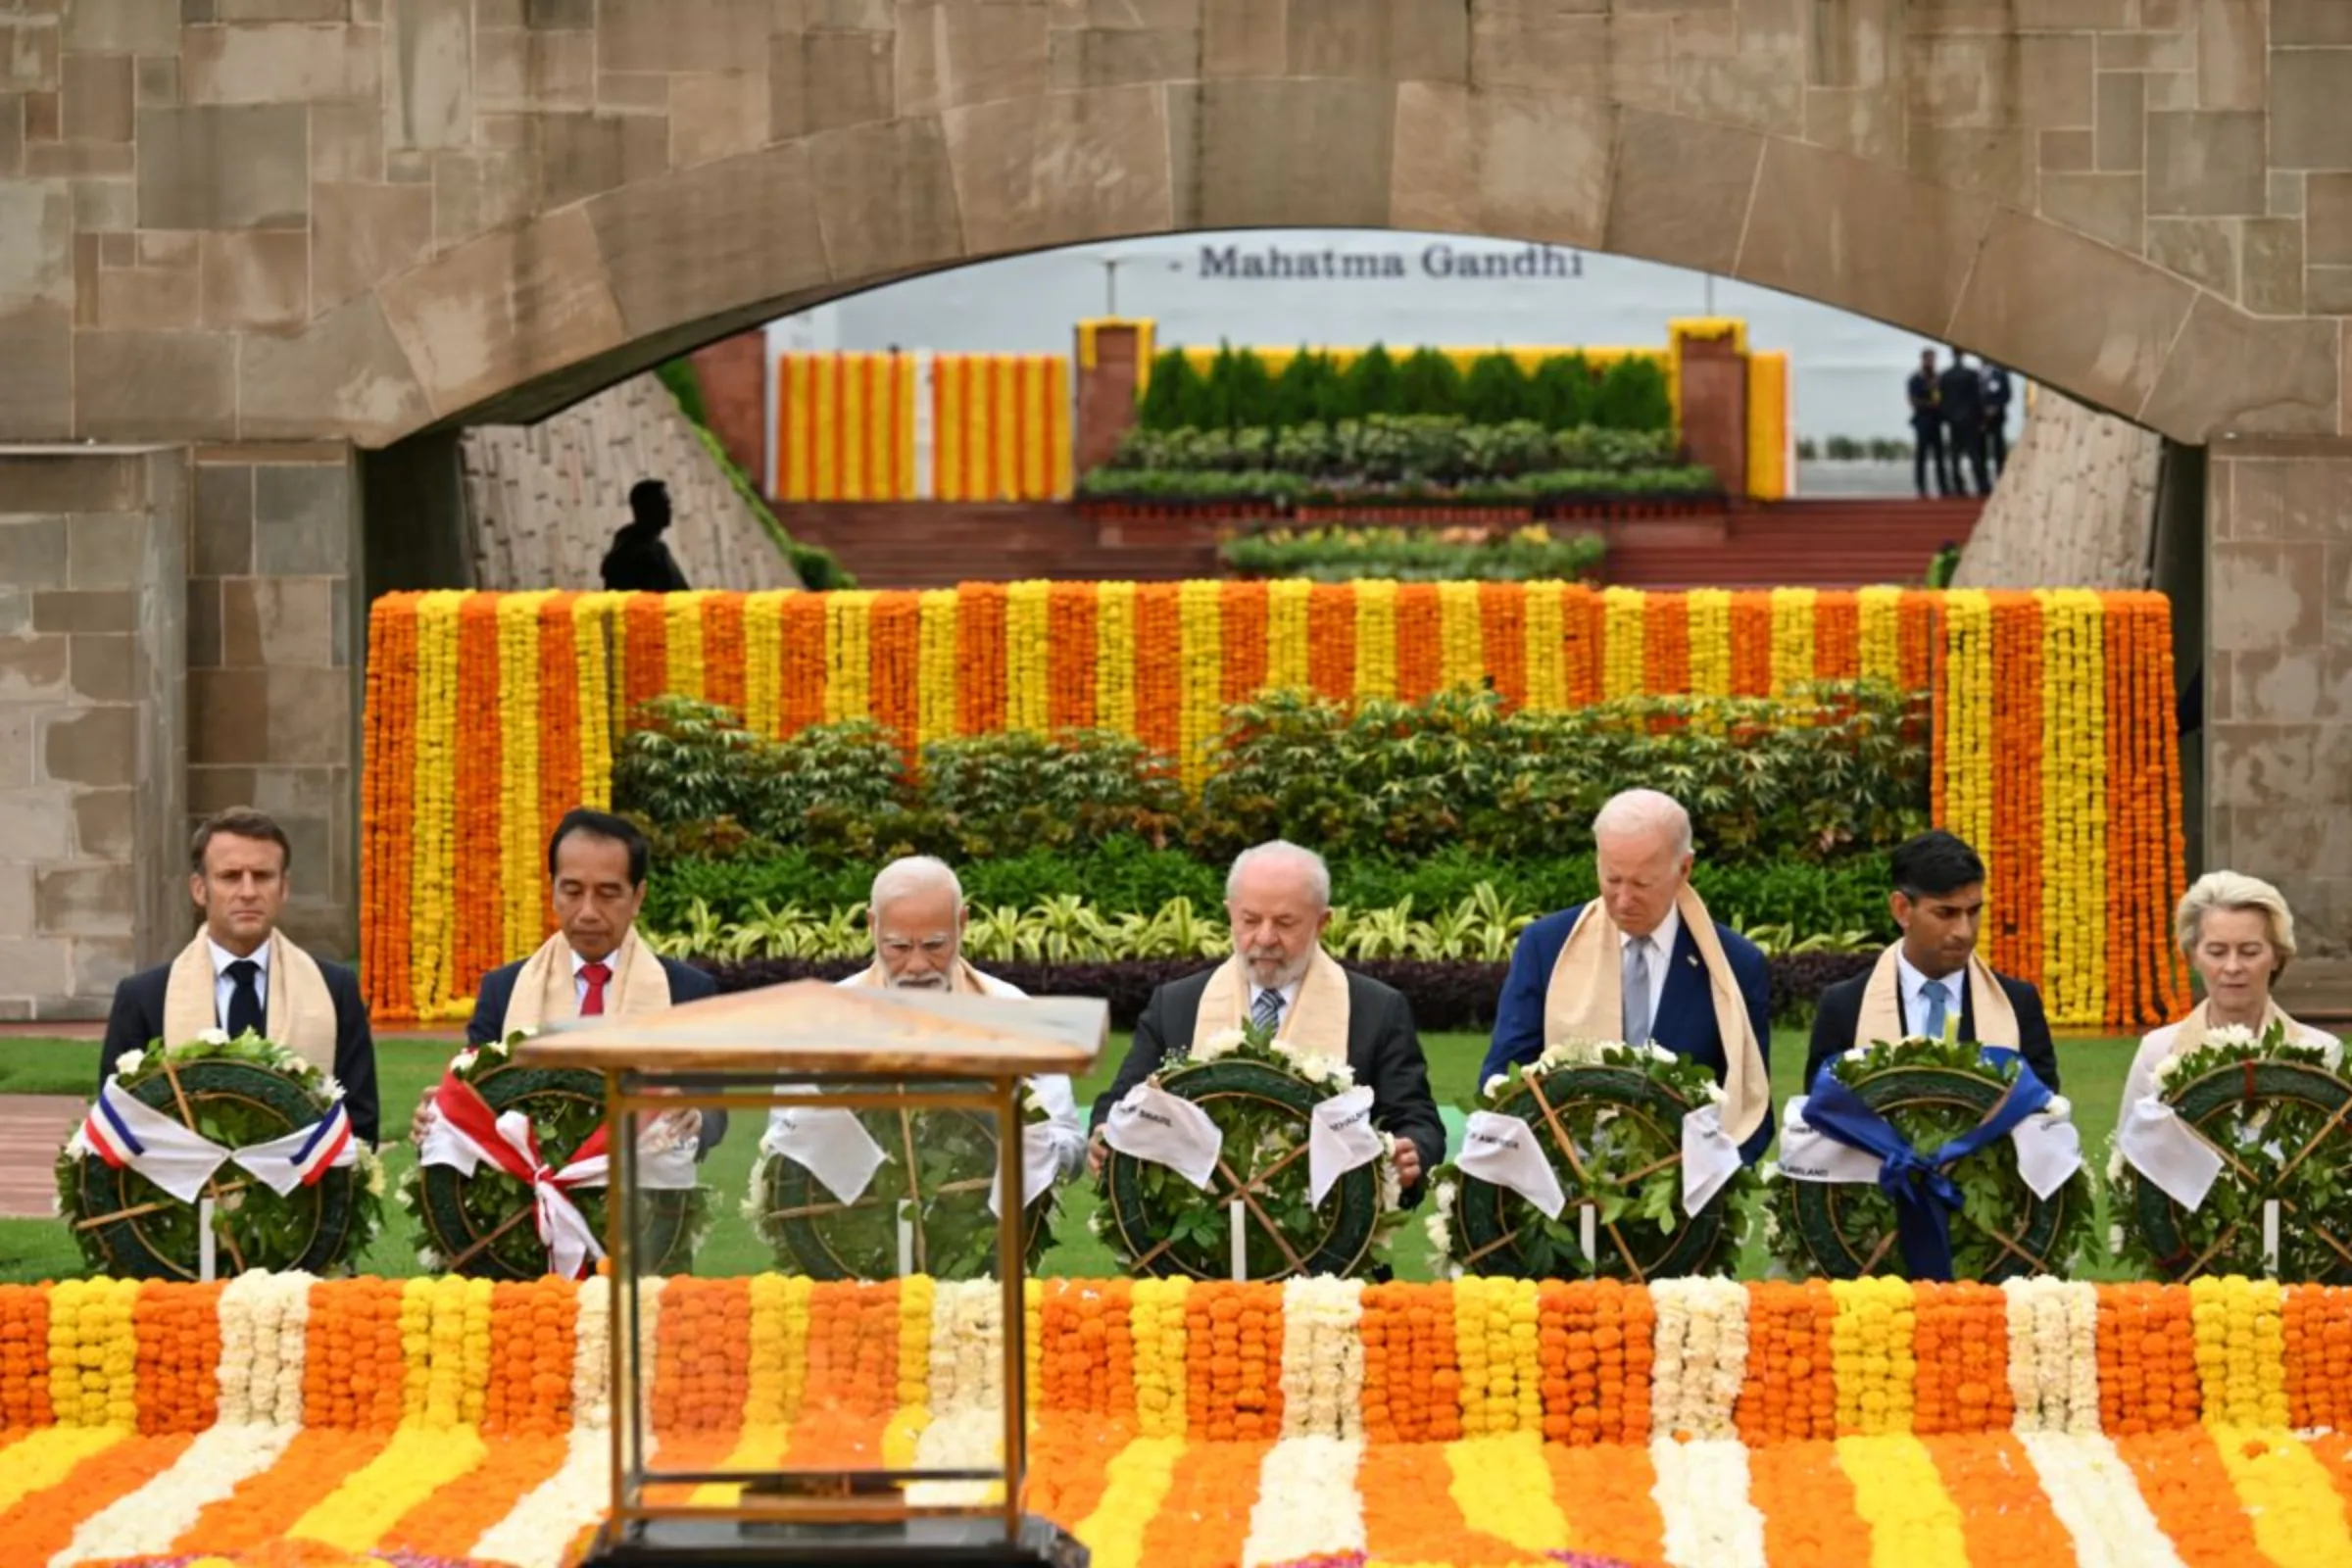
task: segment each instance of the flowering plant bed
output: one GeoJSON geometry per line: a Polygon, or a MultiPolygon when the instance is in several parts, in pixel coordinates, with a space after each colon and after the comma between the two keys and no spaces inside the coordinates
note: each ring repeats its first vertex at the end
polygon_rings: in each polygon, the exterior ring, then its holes
{"type": "Polygon", "coordinates": [[[2209,1275],[2269,1273],[2266,1254],[2275,1239],[2277,1278],[2340,1285],[2352,1282],[2352,1127],[2346,1126],[2352,1094],[2333,1053],[2288,1039],[2276,1022],[2260,1038],[2244,1027],[2218,1027],[2196,1048],[2157,1068],[2158,1097],[2194,1140],[2218,1157],[2219,1168],[2201,1201],[2192,1206],[2178,1200],[2117,1152],[2110,1164],[2119,1214],[2130,1216],[2118,1239],[2122,1260],[2153,1275],[2184,1280],[2209,1275]],[[2276,1225],[2266,1224],[2266,1204],[2278,1203],[2276,1225]]]}
{"type": "MultiPolygon", "coordinates": [[[[2352,1316],[2345,1292],[2232,1280],[2171,1288],[2017,1281],[2004,1285],[1661,1283],[1377,1285],[1323,1279],[1265,1285],[1060,1280],[1032,1284],[1028,1321],[1036,1417],[1024,1505],[1073,1529],[1102,1566],[1574,1562],[1573,1553],[1633,1563],[2310,1564],[2352,1561],[2343,1487],[2352,1455],[2352,1374],[2329,1349],[2352,1316]]],[[[609,1482],[607,1288],[559,1280],[318,1281],[255,1274],[216,1287],[116,1282],[0,1289],[0,1533],[14,1562],[110,1563],[157,1558],[304,1568],[434,1559],[557,1568],[600,1513],[609,1482]]],[[[989,1372],[995,1285],[918,1280],[868,1286],[762,1278],[648,1280],[649,1428],[660,1464],[712,1469],[774,1462],[985,1464],[1003,1428],[989,1372]]]]}
{"type": "Polygon", "coordinates": [[[1317,1103],[1354,1087],[1348,1064],[1294,1051],[1261,1029],[1223,1032],[1152,1079],[1158,1089],[1201,1107],[1223,1136],[1214,1177],[1205,1188],[1195,1186],[1175,1169],[1111,1149],[1102,1178],[1105,1199],[1094,1222],[1123,1266],[1135,1272],[1208,1280],[1232,1278],[1234,1225],[1241,1223],[1248,1278],[1274,1281],[1301,1275],[1355,1275],[1373,1268],[1379,1241],[1396,1226],[1398,1196],[1392,1135],[1380,1134],[1385,1149],[1373,1161],[1348,1169],[1318,1203],[1310,1193],[1309,1126],[1317,1103]]]}
{"type": "Polygon", "coordinates": [[[1448,1165],[1439,1171],[1431,1238],[1449,1266],[1476,1274],[1530,1278],[1597,1276],[1637,1282],[1712,1272],[1738,1251],[1762,1189],[1756,1174],[1743,1165],[1701,1200],[1697,1212],[1686,1214],[1685,1118],[1722,1101],[1710,1069],[1656,1047],[1632,1047],[1620,1042],[1565,1042],[1487,1082],[1479,1099],[1485,1114],[1517,1121],[1511,1135],[1530,1138],[1564,1204],[1550,1217],[1523,1192],[1448,1165]],[[1595,1213],[1590,1255],[1576,1210],[1588,1205],[1595,1213]]]}
{"type": "MultiPolygon", "coordinates": [[[[91,1267],[130,1278],[195,1280],[203,1261],[199,1202],[166,1191],[121,1157],[126,1148],[145,1148],[127,1121],[143,1106],[244,1160],[225,1159],[201,1182],[201,1198],[212,1202],[216,1274],[289,1268],[329,1273],[366,1249],[380,1228],[384,1176],[375,1154],[351,1134],[339,1108],[341,1090],[319,1067],[292,1052],[250,1032],[234,1039],[216,1029],[180,1045],[127,1054],[120,1058],[99,1106],[57,1157],[60,1212],[91,1267]],[[257,1150],[318,1129],[318,1169],[282,1194],[247,1168],[263,1162],[257,1150]],[[350,1158],[340,1165],[324,1164],[328,1144],[338,1137],[350,1141],[350,1158]],[[109,1113],[106,1097],[118,1093],[133,1103],[109,1113]],[[94,1145],[88,1128],[106,1128],[94,1145]]],[[[272,1163],[287,1165],[307,1138],[277,1152],[272,1163]]]]}

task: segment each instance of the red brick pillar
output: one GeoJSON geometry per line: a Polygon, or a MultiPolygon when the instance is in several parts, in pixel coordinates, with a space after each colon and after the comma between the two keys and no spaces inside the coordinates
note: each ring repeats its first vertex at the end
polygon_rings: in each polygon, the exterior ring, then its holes
{"type": "Polygon", "coordinates": [[[1089,368],[1084,350],[1085,328],[1079,330],[1075,353],[1076,374],[1073,471],[1080,476],[1110,459],[1123,436],[1136,422],[1141,367],[1141,322],[1120,320],[1097,322],[1093,327],[1094,363],[1089,368]]]}
{"type": "Polygon", "coordinates": [[[718,341],[693,353],[692,360],[710,429],[756,487],[764,487],[770,435],[766,417],[766,355],[764,330],[755,329],[718,341]]]}
{"type": "Polygon", "coordinates": [[[1679,341],[1679,379],[1683,437],[1692,461],[1713,469],[1725,494],[1738,498],[1747,494],[1747,364],[1732,337],[1714,338],[1682,337],[1679,341]]]}

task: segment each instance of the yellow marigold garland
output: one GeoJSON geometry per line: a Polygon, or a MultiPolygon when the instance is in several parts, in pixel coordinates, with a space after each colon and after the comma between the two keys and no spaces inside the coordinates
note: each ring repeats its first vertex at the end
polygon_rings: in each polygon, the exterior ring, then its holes
{"type": "Polygon", "coordinates": [[[1131,582],[1102,583],[1098,589],[1096,688],[1097,724],[1123,734],[1136,733],[1135,682],[1136,645],[1135,584],[1131,582]]]}
{"type": "Polygon", "coordinates": [[[1187,1430],[1186,1300],[1190,1280],[1181,1278],[1138,1280],[1133,1283],[1130,1310],[1138,1433],[1145,1438],[1183,1439],[1187,1430]]]}
{"type": "Polygon", "coordinates": [[[1284,578],[1267,584],[1268,657],[1265,684],[1268,689],[1279,691],[1302,691],[1309,688],[1309,635],[1311,583],[1304,579],[1284,578]]]}
{"type": "Polygon", "coordinates": [[[951,589],[925,591],[918,600],[918,651],[917,746],[956,735],[957,710],[956,594],[951,589]]]}
{"type": "Polygon", "coordinates": [[[1440,679],[1443,689],[1479,687],[1486,672],[1486,664],[1479,583],[1466,581],[1440,583],[1438,592],[1440,611],[1440,679]]]}
{"type": "Polygon", "coordinates": [[[2289,1403],[2285,1389],[2285,1375],[2282,1291],[2278,1281],[2202,1277],[2189,1284],[2195,1358],[2204,1423],[2212,1427],[2284,1429],[2289,1423],[2289,1403]]]}
{"type": "Polygon", "coordinates": [[[1602,697],[1607,701],[1642,695],[1645,689],[1646,648],[1645,624],[1646,595],[1638,589],[1611,587],[1603,591],[1602,697]]]}
{"type": "Polygon", "coordinates": [[[549,825],[541,821],[539,614],[548,593],[506,596],[498,607],[500,664],[498,718],[504,763],[501,796],[501,911],[505,953],[510,956],[528,945],[524,938],[540,930],[538,855],[549,825]]]}
{"type": "Polygon", "coordinates": [[[623,654],[625,634],[618,608],[623,596],[602,592],[584,595],[574,606],[574,636],[579,681],[579,758],[582,807],[609,809],[614,742],[611,672],[623,654]]]}
{"type": "Polygon", "coordinates": [[[1790,689],[1813,681],[1816,656],[1815,618],[1818,591],[1810,587],[1775,588],[1771,593],[1771,690],[1774,696],[1786,695],[1790,689]]]}
{"type": "Polygon", "coordinates": [[[1728,697],[1732,691],[1732,603],[1730,591],[1721,589],[1694,589],[1686,596],[1691,695],[1706,697],[1728,697]]]}
{"type": "Polygon", "coordinates": [[[863,590],[843,590],[825,595],[826,660],[825,716],[828,723],[870,716],[870,609],[874,593],[863,590]]]}
{"type": "Polygon", "coordinates": [[[1007,585],[1005,602],[1006,692],[1005,729],[1017,733],[1046,734],[1050,728],[1050,583],[1044,580],[1025,580],[1007,585]]]}
{"type": "Polygon", "coordinates": [[[1858,595],[1860,669],[1864,678],[1899,685],[1901,665],[1900,612],[1902,590],[1883,586],[1863,588],[1858,595]]]}
{"type": "Polygon", "coordinates": [[[414,1016],[434,1021],[451,1016],[453,944],[443,938],[451,923],[454,887],[455,749],[458,729],[457,671],[458,612],[465,596],[459,591],[425,594],[418,611],[418,662],[411,900],[411,964],[414,1016]]]}
{"type": "Polygon", "coordinates": [[[759,734],[774,736],[781,731],[781,615],[786,590],[757,592],[746,597],[744,615],[745,659],[745,726],[759,734]]]}
{"type": "Polygon", "coordinates": [[[1358,697],[1395,697],[1397,691],[1396,626],[1396,585],[1394,581],[1359,579],[1352,584],[1356,598],[1357,621],[1357,654],[1355,667],[1355,692],[1358,697]]]}
{"type": "Polygon", "coordinates": [[[136,1378],[137,1347],[132,1308],[140,1284],[131,1280],[64,1280],[49,1287],[48,1357],[49,1400],[58,1427],[130,1428],[137,1426],[136,1378]]]}
{"type": "Polygon", "coordinates": [[[1181,777],[1189,788],[1197,788],[1206,775],[1209,747],[1222,728],[1222,584],[1212,581],[1190,581],[1180,585],[1178,599],[1180,645],[1180,687],[1179,764],[1181,777]]]}
{"type": "Polygon", "coordinates": [[[2043,802],[2043,972],[2048,978],[2046,997],[2054,1024],[2095,1026],[2107,1016],[2106,714],[2101,601],[2097,594],[2082,589],[2040,593],[2043,627],[2042,780],[2043,802]]]}
{"type": "Polygon", "coordinates": [[[665,630],[667,688],[671,693],[698,701],[704,700],[708,689],[706,675],[703,602],[710,596],[707,589],[664,594],[662,604],[665,630]]]}
{"type": "Polygon", "coordinates": [[[1563,650],[1564,638],[1563,597],[1566,585],[1556,581],[1541,581],[1528,584],[1525,591],[1524,636],[1528,709],[1538,711],[1556,711],[1568,707],[1563,650]]]}
{"type": "Polygon", "coordinates": [[[1955,590],[1945,596],[1947,682],[1948,696],[1943,743],[1945,799],[1943,825],[1970,843],[1990,846],[1993,837],[1992,797],[1995,757],[1993,746],[1993,626],[1989,600],[1983,591],[1955,590]]]}
{"type": "Polygon", "coordinates": [[[1912,1284],[1886,1276],[1871,1276],[1854,1281],[1831,1281],[1830,1289],[1838,1309],[1831,1336],[1837,1395],[1837,1426],[1839,1433],[1873,1435],[1911,1432],[1917,1363],[1914,1356],[1916,1316],[1912,1284]]]}

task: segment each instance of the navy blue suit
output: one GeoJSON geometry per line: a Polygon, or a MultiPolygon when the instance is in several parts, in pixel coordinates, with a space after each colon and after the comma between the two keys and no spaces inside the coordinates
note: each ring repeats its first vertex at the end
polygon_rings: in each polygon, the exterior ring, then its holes
{"type": "MultiPolygon", "coordinates": [[[[1481,1084],[1516,1063],[1533,1063],[1543,1052],[1544,1004],[1553,969],[1581,911],[1581,905],[1541,918],[1521,932],[1499,1001],[1491,1046],[1480,1071],[1481,1084]]],[[[1708,1067],[1721,1083],[1729,1065],[1716,1017],[1708,976],[1687,922],[1679,926],[1651,1034],[1659,1045],[1708,1067]]],[[[1769,968],[1763,953],[1742,936],[1718,922],[1715,929],[1733,973],[1768,1068],[1770,1048],[1769,968]]],[[[1753,1164],[1773,1137],[1774,1121],[1769,1107],[1764,1121],[1741,1148],[1742,1158],[1753,1164]]]]}
{"type": "MultiPolygon", "coordinates": [[[[468,1044],[478,1048],[504,1039],[503,1024],[522,960],[486,972],[478,986],[476,1008],[466,1029],[468,1044]]],[[[673,1005],[717,995],[717,982],[706,971],[679,960],[662,956],[673,1005]]],[[[728,1114],[720,1110],[704,1110],[697,1158],[704,1158],[724,1136],[728,1114]]]]}

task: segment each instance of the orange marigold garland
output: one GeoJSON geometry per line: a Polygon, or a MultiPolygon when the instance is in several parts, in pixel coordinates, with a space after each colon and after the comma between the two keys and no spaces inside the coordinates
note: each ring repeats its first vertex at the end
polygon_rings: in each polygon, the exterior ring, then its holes
{"type": "Polygon", "coordinates": [[[1815,678],[1825,681],[1843,682],[1858,679],[1861,669],[1859,595],[1852,591],[1821,590],[1815,600],[1815,678]]]}
{"type": "Polygon", "coordinates": [[[1690,646],[1687,596],[1679,593],[1651,593],[1649,597],[1643,627],[1646,691],[1654,695],[1678,695],[1690,691],[1690,646]]]}
{"type": "Polygon", "coordinates": [[[958,731],[964,735],[994,733],[1004,728],[1005,711],[1005,587],[1000,583],[963,584],[957,623],[958,694],[958,731]]]}
{"type": "Polygon", "coordinates": [[[1228,707],[1248,702],[1264,687],[1269,656],[1269,617],[1267,585],[1261,581],[1223,583],[1220,596],[1221,644],[1223,659],[1222,700],[1228,707]]]}
{"type": "Polygon", "coordinates": [[[1442,654],[1440,641],[1442,621],[1438,586],[1430,583],[1405,583],[1397,585],[1396,602],[1396,694],[1407,703],[1424,700],[1441,688],[1442,654]]]}
{"type": "Polygon", "coordinates": [[[728,708],[740,717],[746,707],[745,675],[744,596],[739,593],[711,593],[701,602],[704,643],[705,695],[708,701],[728,708]]]}
{"type": "Polygon", "coordinates": [[[133,1328],[136,1338],[138,1429],[142,1435],[200,1432],[214,1423],[218,1409],[217,1370],[221,1350],[218,1309],[221,1284],[169,1285],[151,1281],[140,1287],[133,1308],[133,1328]]]}
{"type": "Polygon", "coordinates": [[[668,691],[667,659],[668,619],[664,594],[639,592],[628,595],[622,612],[625,623],[625,656],[621,686],[622,704],[621,727],[624,732],[637,727],[640,705],[668,691]]]}
{"type": "Polygon", "coordinates": [[[824,596],[816,594],[794,594],[785,599],[779,612],[782,666],[779,695],[779,727],[786,736],[823,721],[826,704],[827,666],[827,619],[824,596]]]}
{"type": "Polygon", "coordinates": [[[1485,663],[1493,690],[1499,694],[1506,708],[1516,710],[1526,705],[1528,694],[1525,630],[1525,595],[1517,585],[1492,582],[1479,584],[1480,624],[1485,663]]]}
{"type": "Polygon", "coordinates": [[[1351,699],[1354,688],[1356,622],[1353,589],[1348,585],[1317,583],[1309,594],[1309,684],[1314,693],[1325,700],[1345,703],[1351,699]]]}
{"type": "Polygon", "coordinates": [[[869,610],[869,689],[872,716],[899,739],[903,756],[910,768],[919,760],[915,746],[919,700],[919,596],[911,591],[878,592],[869,610]]]}
{"type": "Polygon", "coordinates": [[[1050,710],[1053,728],[1093,728],[1097,723],[1098,593],[1091,583],[1056,581],[1050,590],[1050,658],[1053,694],[1050,710]]]}
{"type": "Polygon", "coordinates": [[[1138,584],[1135,597],[1136,630],[1135,683],[1137,734],[1152,752],[1174,758],[1181,744],[1182,699],[1180,679],[1182,662],[1178,585],[1173,583],[1138,584]]]}

